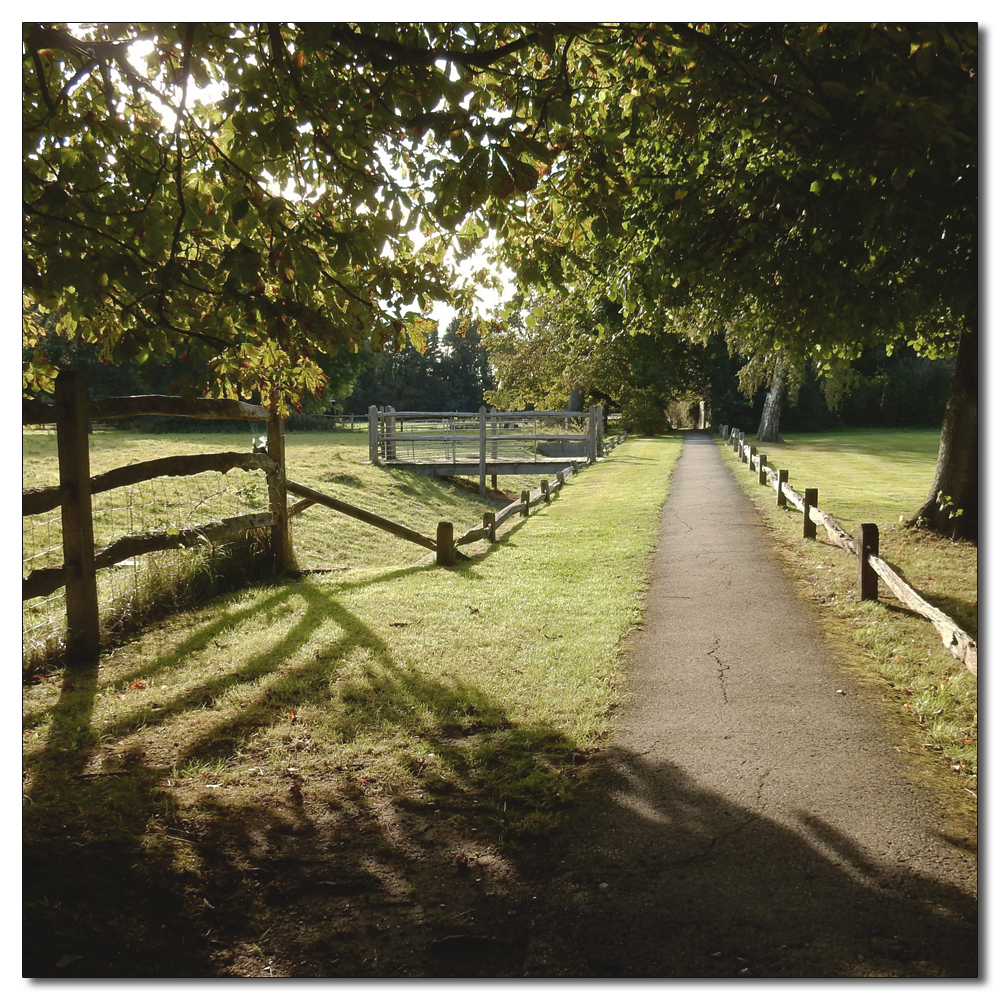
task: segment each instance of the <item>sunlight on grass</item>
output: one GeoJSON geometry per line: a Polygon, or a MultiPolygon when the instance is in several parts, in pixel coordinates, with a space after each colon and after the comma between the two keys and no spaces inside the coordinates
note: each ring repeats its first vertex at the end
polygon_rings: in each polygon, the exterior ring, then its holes
{"type": "MultiPolygon", "coordinates": [[[[155,769],[197,801],[203,787],[236,807],[284,790],[291,774],[307,794],[334,795],[347,781],[400,796],[457,795],[478,802],[499,834],[507,836],[542,830],[572,795],[575,775],[587,752],[612,729],[622,690],[615,668],[621,639],[639,619],[646,566],[681,441],[679,437],[629,440],[608,459],[574,477],[552,502],[503,524],[497,545],[477,544],[470,560],[446,570],[417,548],[367,547],[367,527],[350,521],[333,527],[327,510],[306,511],[297,536],[310,538],[307,560],[320,566],[346,552],[350,568],[247,588],[171,619],[104,657],[97,680],[78,683],[76,710],[65,720],[65,693],[47,680],[26,690],[25,767],[33,776],[50,764],[68,726],[78,736],[66,763],[82,771],[111,769],[116,761],[155,769]]],[[[484,503],[479,497],[432,479],[349,465],[343,447],[334,466],[329,447],[294,448],[299,478],[324,488],[364,494],[366,506],[399,520],[452,518],[462,527],[476,524],[484,503]]],[[[43,784],[30,792],[45,799],[43,784]]]]}

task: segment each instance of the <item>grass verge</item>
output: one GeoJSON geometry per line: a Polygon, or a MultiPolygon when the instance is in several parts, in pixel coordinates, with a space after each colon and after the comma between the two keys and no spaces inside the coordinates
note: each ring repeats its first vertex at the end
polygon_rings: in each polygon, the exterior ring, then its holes
{"type": "MultiPolygon", "coordinates": [[[[802,538],[802,513],[777,507],[773,490],[761,487],[731,449],[720,444],[725,459],[772,529],[803,594],[822,608],[821,623],[842,660],[868,679],[877,679],[876,696],[895,711],[912,731],[905,747],[919,759],[931,754],[958,781],[966,800],[974,805],[978,771],[978,679],[946,651],[930,623],[898,602],[883,586],[878,603],[858,601],[856,559],[827,540],[821,528],[813,542],[802,538]]],[[[833,515],[847,532],[854,534],[862,521],[879,524],[880,554],[930,603],[939,608],[976,639],[978,618],[977,546],[903,526],[902,519],[923,501],[932,481],[938,441],[937,432],[881,430],[792,435],[782,444],[759,444],[771,467],[788,468],[791,485],[800,493],[807,487],[817,487],[819,507],[833,515]]]]}

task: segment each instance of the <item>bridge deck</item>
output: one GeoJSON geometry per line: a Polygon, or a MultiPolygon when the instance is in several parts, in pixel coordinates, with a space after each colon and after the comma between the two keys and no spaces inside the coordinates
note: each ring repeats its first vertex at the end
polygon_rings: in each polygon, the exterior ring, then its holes
{"type": "Polygon", "coordinates": [[[552,474],[575,466],[580,468],[588,463],[584,456],[548,458],[533,460],[503,459],[488,459],[482,467],[478,461],[459,461],[454,462],[427,460],[380,459],[377,464],[391,468],[395,468],[442,476],[478,476],[483,472],[491,476],[532,475],[538,473],[552,474]]]}

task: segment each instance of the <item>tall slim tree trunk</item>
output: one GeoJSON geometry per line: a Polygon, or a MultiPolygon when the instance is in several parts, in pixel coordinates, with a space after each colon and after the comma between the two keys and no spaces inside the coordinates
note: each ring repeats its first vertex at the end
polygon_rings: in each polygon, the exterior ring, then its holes
{"type": "Polygon", "coordinates": [[[765,400],[757,437],[759,442],[780,442],[779,427],[780,414],[787,394],[787,381],[784,362],[779,359],[775,369],[770,389],[765,400]]]}
{"type": "Polygon", "coordinates": [[[912,526],[922,527],[955,538],[978,541],[978,332],[976,320],[971,330],[963,332],[960,340],[956,367],[943,420],[936,470],[927,500],[908,522],[912,526]]]}

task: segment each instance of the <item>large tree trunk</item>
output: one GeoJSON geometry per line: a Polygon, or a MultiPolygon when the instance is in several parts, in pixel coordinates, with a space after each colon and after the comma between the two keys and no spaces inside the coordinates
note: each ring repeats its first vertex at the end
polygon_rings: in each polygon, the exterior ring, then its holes
{"type": "Polygon", "coordinates": [[[978,541],[978,329],[962,333],[955,370],[943,421],[939,451],[934,479],[927,500],[907,523],[956,538],[978,541]]]}
{"type": "Polygon", "coordinates": [[[775,369],[770,389],[766,397],[757,436],[758,442],[780,442],[779,427],[779,418],[787,393],[787,382],[784,363],[779,361],[775,369]]]}

